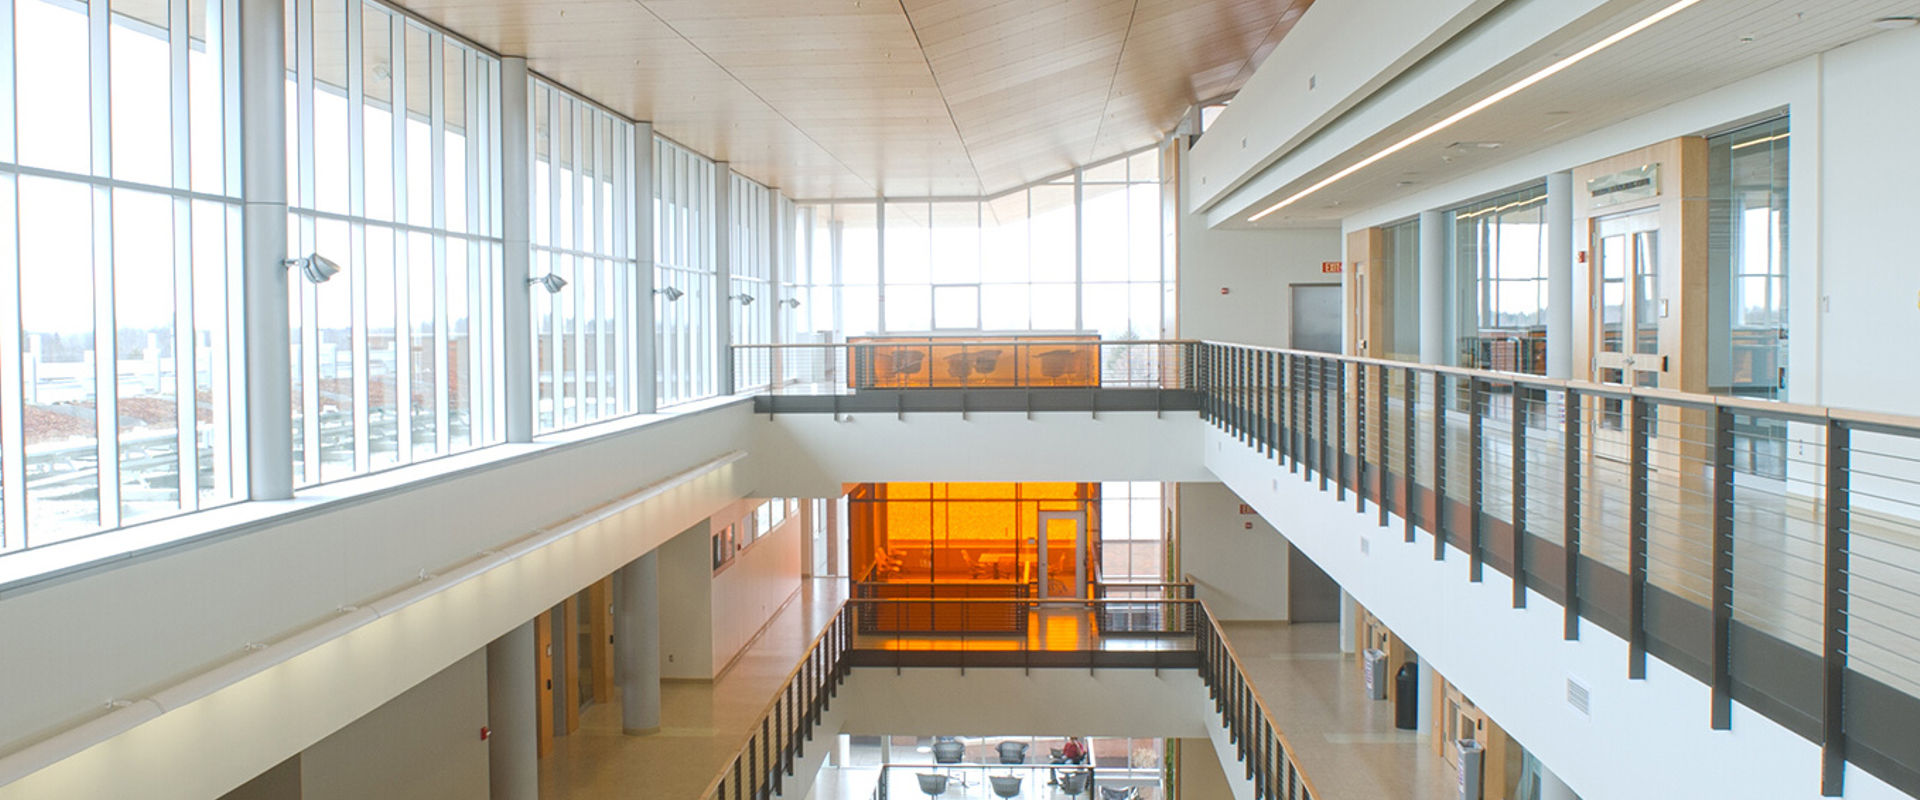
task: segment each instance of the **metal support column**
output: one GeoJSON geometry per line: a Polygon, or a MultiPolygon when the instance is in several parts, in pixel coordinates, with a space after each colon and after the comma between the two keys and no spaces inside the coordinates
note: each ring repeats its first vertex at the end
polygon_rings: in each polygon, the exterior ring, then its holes
{"type": "Polygon", "coordinates": [[[285,23],[286,4],[280,0],[246,0],[241,7],[239,62],[243,209],[242,213],[243,315],[246,398],[246,466],[250,500],[281,500],[293,497],[291,334],[289,329],[288,238],[285,23]]]}
{"type": "Polygon", "coordinates": [[[501,60],[502,170],[501,174],[503,253],[502,270],[503,294],[500,318],[504,341],[502,372],[504,384],[503,411],[507,443],[532,442],[535,412],[533,396],[533,353],[530,274],[531,177],[530,166],[529,77],[525,58],[508,57],[501,60]]]}

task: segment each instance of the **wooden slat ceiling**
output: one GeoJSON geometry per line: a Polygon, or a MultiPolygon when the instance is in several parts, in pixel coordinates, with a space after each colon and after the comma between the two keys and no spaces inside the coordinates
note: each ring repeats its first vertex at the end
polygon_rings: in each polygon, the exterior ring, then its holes
{"type": "Polygon", "coordinates": [[[1163,137],[1191,104],[1235,91],[1313,0],[408,0],[406,8],[499,53],[525,55],[532,69],[632,118],[652,121],[660,134],[733,165],[735,170],[801,198],[986,195],[1151,144],[1163,137]]]}

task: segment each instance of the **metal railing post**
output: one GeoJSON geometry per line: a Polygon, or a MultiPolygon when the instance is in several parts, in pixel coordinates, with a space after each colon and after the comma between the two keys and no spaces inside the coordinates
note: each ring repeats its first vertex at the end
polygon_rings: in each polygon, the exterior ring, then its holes
{"type": "Polygon", "coordinates": [[[1469,460],[1468,470],[1469,580],[1477,583],[1483,580],[1484,548],[1484,529],[1483,514],[1485,493],[1483,480],[1485,447],[1486,386],[1480,378],[1468,378],[1469,460]]]}
{"type": "Polygon", "coordinates": [[[1566,389],[1563,398],[1564,415],[1563,442],[1563,523],[1562,538],[1563,556],[1562,575],[1564,590],[1563,614],[1563,639],[1571,641],[1579,639],[1580,603],[1579,582],[1581,490],[1581,401],[1576,390],[1566,389]]]}
{"type": "Polygon", "coordinates": [[[1445,393],[1446,375],[1436,371],[1432,376],[1434,383],[1432,393],[1433,419],[1432,445],[1434,465],[1433,496],[1433,513],[1429,521],[1430,530],[1433,536],[1433,560],[1444,560],[1447,534],[1446,514],[1446,398],[1445,393]]]}
{"type": "Polygon", "coordinates": [[[1392,490],[1387,484],[1389,449],[1391,430],[1388,412],[1388,396],[1390,392],[1389,368],[1383,364],[1376,366],[1377,387],[1374,393],[1376,418],[1378,427],[1375,482],[1375,489],[1378,494],[1377,503],[1379,516],[1378,525],[1383,528],[1387,527],[1392,506],[1391,496],[1392,490]]]}
{"type": "Polygon", "coordinates": [[[1851,500],[1850,491],[1850,429],[1841,421],[1829,420],[1826,431],[1824,597],[1822,709],[1822,797],[1840,797],[1843,793],[1847,743],[1844,710],[1846,672],[1848,668],[1850,535],[1851,500]]]}
{"type": "Polygon", "coordinates": [[[1526,452],[1528,408],[1524,395],[1525,389],[1517,382],[1512,385],[1513,411],[1510,439],[1512,472],[1511,491],[1511,543],[1513,591],[1512,608],[1526,608],[1528,583],[1527,572],[1527,465],[1526,452]]]}
{"type": "Polygon", "coordinates": [[[1628,553],[1627,574],[1628,580],[1627,617],[1629,652],[1629,678],[1637,680],[1646,678],[1646,654],[1645,605],[1647,580],[1649,439],[1652,405],[1639,397],[1629,397],[1629,476],[1628,553]]]}
{"type": "Polygon", "coordinates": [[[1713,474],[1712,503],[1713,507],[1712,604],[1712,628],[1710,658],[1712,682],[1711,726],[1716,730],[1731,729],[1731,638],[1734,579],[1734,457],[1733,412],[1722,406],[1714,410],[1713,437],[1713,474]]]}
{"type": "Polygon", "coordinates": [[[1400,512],[1403,517],[1404,542],[1413,543],[1417,540],[1415,519],[1419,505],[1417,495],[1417,404],[1418,372],[1411,369],[1403,369],[1403,453],[1402,476],[1403,500],[1400,512]]]}

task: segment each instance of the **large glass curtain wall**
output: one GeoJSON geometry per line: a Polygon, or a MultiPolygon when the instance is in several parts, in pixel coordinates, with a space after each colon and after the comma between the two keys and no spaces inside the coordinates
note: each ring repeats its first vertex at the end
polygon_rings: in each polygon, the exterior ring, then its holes
{"type": "Polygon", "coordinates": [[[288,50],[289,256],[318,254],[341,265],[341,272],[325,283],[290,282],[295,484],[329,481],[496,442],[501,438],[498,308],[501,299],[498,182],[498,61],[382,5],[354,0],[294,0],[287,9],[292,42],[288,50]]]}
{"type": "Polygon", "coordinates": [[[18,0],[6,4],[0,36],[0,137],[0,407],[9,410],[0,423],[0,552],[41,545],[126,524],[233,501],[245,493],[239,307],[239,183],[237,114],[229,99],[237,84],[237,3],[232,0],[179,0],[169,3],[18,0]]]}
{"type": "Polygon", "coordinates": [[[659,404],[665,406],[710,396],[719,392],[714,303],[718,271],[715,250],[715,191],[716,169],[713,162],[675,144],[656,138],[654,146],[655,336],[659,404]]]}
{"type": "Polygon", "coordinates": [[[813,329],[860,335],[880,332],[1090,330],[1112,339],[1153,339],[1162,335],[1164,279],[1159,151],[1152,148],[1060,178],[984,199],[822,203],[806,206],[803,217],[810,230],[806,257],[813,329]]]}
{"type": "Polygon", "coordinates": [[[1546,192],[1544,182],[1447,212],[1449,294],[1454,299],[1444,324],[1456,346],[1452,363],[1461,366],[1536,374],[1545,374],[1545,311],[1548,299],[1545,221],[1546,192]]]}
{"type": "MultiPolygon", "coordinates": [[[[774,292],[775,282],[774,245],[776,233],[772,200],[774,193],[766,187],[738,175],[729,173],[729,291],[731,342],[735,344],[764,344],[773,342],[772,312],[779,307],[774,292]]],[[[745,353],[734,364],[741,377],[766,376],[770,354],[761,348],[745,353]]]]}
{"type": "Polygon", "coordinates": [[[650,143],[636,142],[634,125],[544,81],[534,80],[530,94],[532,238],[531,278],[555,276],[566,283],[553,292],[550,284],[511,288],[530,291],[537,428],[546,432],[639,412],[640,348],[650,343],[639,331],[637,205],[634,158],[651,158],[650,143]]]}

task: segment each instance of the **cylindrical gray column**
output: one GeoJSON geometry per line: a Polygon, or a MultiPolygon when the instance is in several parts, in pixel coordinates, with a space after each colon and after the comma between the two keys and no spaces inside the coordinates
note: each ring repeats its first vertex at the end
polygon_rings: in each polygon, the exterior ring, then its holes
{"type": "Polygon", "coordinates": [[[615,623],[616,671],[622,695],[622,719],[624,732],[629,735],[643,735],[658,732],[661,723],[658,576],[657,551],[652,551],[619,569],[615,577],[617,604],[615,623]]]}
{"type": "Polygon", "coordinates": [[[651,123],[642,122],[635,125],[636,150],[633,161],[636,196],[643,199],[636,205],[634,222],[637,271],[634,282],[638,296],[636,320],[639,336],[636,382],[638,410],[642,413],[654,413],[658,408],[657,352],[655,348],[655,236],[653,212],[654,184],[654,137],[651,123]]]}
{"type": "Polygon", "coordinates": [[[285,3],[281,0],[246,0],[240,8],[240,89],[243,214],[242,220],[246,403],[248,496],[254,500],[290,499],[293,488],[290,345],[287,252],[287,148],[285,80],[285,3]]]}
{"type": "Polygon", "coordinates": [[[1419,304],[1420,362],[1428,364],[1441,364],[1448,362],[1444,330],[1444,317],[1446,300],[1444,215],[1436,210],[1420,213],[1418,228],[1419,244],[1419,304]]]}
{"type": "Polygon", "coordinates": [[[1547,200],[1545,209],[1548,294],[1547,306],[1545,310],[1547,377],[1570,380],[1572,373],[1573,305],[1575,301],[1573,266],[1574,253],[1573,182],[1571,172],[1558,172],[1547,176],[1547,200]]]}
{"type": "Polygon", "coordinates": [[[534,624],[529,620],[486,646],[488,707],[490,800],[539,800],[536,704],[537,681],[534,624]]]}
{"type": "Polygon", "coordinates": [[[1340,652],[1344,654],[1355,653],[1354,640],[1355,621],[1352,614],[1353,604],[1351,597],[1343,587],[1339,592],[1339,602],[1337,622],[1337,633],[1340,652]]]}
{"type": "Polygon", "coordinates": [[[505,288],[500,317],[505,339],[502,370],[505,386],[504,406],[506,442],[521,443],[532,441],[534,423],[533,384],[530,272],[530,154],[527,63],[524,57],[506,57],[501,60],[502,168],[501,174],[503,255],[502,278],[505,288]]]}
{"type": "Polygon", "coordinates": [[[1563,781],[1543,763],[1539,763],[1539,768],[1541,775],[1541,791],[1539,796],[1540,800],[1580,800],[1579,796],[1563,781]]]}

